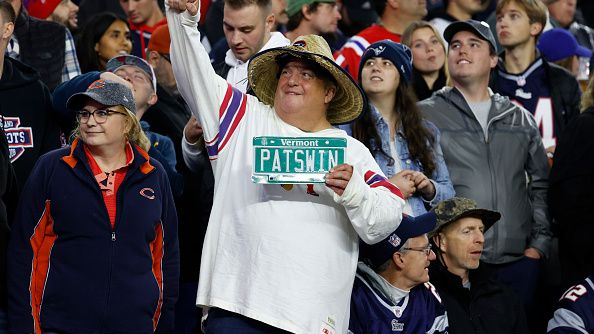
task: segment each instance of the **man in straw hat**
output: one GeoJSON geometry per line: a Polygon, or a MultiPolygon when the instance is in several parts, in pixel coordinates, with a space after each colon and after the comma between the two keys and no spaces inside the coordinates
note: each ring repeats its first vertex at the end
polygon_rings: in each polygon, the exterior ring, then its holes
{"type": "Polygon", "coordinates": [[[361,244],[360,257],[364,262],[359,262],[351,300],[351,315],[349,329],[353,334],[377,334],[398,332],[411,334],[422,333],[448,333],[448,317],[439,295],[429,280],[428,268],[431,261],[435,260],[435,254],[432,250],[427,235],[436,225],[436,216],[432,211],[416,217],[404,216],[398,228],[391,234],[380,242],[373,245],[361,244]]]}
{"type": "Polygon", "coordinates": [[[437,217],[437,223],[433,231],[429,233],[438,260],[432,262],[430,269],[431,281],[440,293],[447,311],[451,333],[529,333],[523,306],[518,297],[508,288],[495,280],[493,275],[485,265],[480,266],[480,259],[485,239],[483,233],[501,218],[501,213],[479,208],[473,200],[460,197],[455,197],[439,203],[433,210],[437,217]]]}
{"type": "Polygon", "coordinates": [[[348,327],[349,301],[357,263],[359,236],[367,243],[379,242],[397,228],[401,220],[404,203],[399,190],[385,178],[369,152],[363,145],[331,125],[353,121],[362,112],[364,101],[361,91],[347,73],[334,63],[329,47],[322,37],[309,35],[299,38],[290,46],[263,51],[252,58],[248,70],[249,85],[257,97],[243,94],[214,73],[196,28],[198,20],[198,3],[194,0],[168,0],[167,13],[172,43],[171,58],[179,89],[194,113],[198,111],[215,177],[214,203],[203,248],[197,304],[210,307],[206,327],[206,333],[277,333],[285,331],[300,333],[345,333],[348,327]],[[347,142],[345,163],[331,167],[322,183],[286,185],[252,183],[251,178],[255,163],[253,137],[268,136],[323,138],[338,137],[347,142]]]}

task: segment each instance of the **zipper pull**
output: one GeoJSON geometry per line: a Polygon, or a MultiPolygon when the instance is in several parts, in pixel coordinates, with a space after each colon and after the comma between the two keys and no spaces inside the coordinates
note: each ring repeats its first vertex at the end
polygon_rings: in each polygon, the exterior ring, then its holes
{"type": "Polygon", "coordinates": [[[111,241],[116,241],[116,237],[115,232],[112,232],[111,235],[111,241]]]}

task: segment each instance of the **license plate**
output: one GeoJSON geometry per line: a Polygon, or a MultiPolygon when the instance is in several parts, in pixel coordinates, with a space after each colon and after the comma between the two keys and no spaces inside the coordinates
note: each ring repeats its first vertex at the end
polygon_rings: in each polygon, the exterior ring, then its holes
{"type": "Polygon", "coordinates": [[[280,184],[324,183],[324,177],[332,167],[344,163],[347,143],[346,138],[312,137],[253,137],[254,160],[252,178],[253,183],[280,184]]]}

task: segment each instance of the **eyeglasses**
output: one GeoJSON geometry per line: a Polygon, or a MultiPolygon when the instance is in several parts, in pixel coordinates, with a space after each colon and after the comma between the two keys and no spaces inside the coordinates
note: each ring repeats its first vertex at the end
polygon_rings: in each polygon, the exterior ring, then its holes
{"type": "Polygon", "coordinates": [[[111,110],[105,109],[98,109],[93,112],[90,112],[85,110],[77,111],[76,116],[79,123],[83,124],[87,123],[92,114],[97,124],[101,124],[106,122],[110,114],[123,114],[123,113],[111,110]]]}
{"type": "Polygon", "coordinates": [[[426,256],[430,256],[432,250],[432,246],[433,245],[429,244],[425,247],[421,248],[401,248],[401,250],[409,250],[421,252],[425,253],[426,256]]]}

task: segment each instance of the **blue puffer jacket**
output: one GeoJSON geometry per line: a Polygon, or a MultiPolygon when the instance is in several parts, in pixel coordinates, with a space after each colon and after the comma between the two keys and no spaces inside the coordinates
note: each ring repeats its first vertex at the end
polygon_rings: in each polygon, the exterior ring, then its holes
{"type": "Polygon", "coordinates": [[[53,151],[40,158],[25,186],[9,242],[8,259],[9,320],[11,333],[40,333],[40,328],[71,333],[144,333],[170,331],[173,327],[173,308],[178,295],[179,261],[176,213],[168,179],[161,165],[138,147],[133,148],[134,158],[118,190],[115,228],[112,229],[100,188],[93,175],[81,144],[76,140],[71,147],[53,151]]]}

